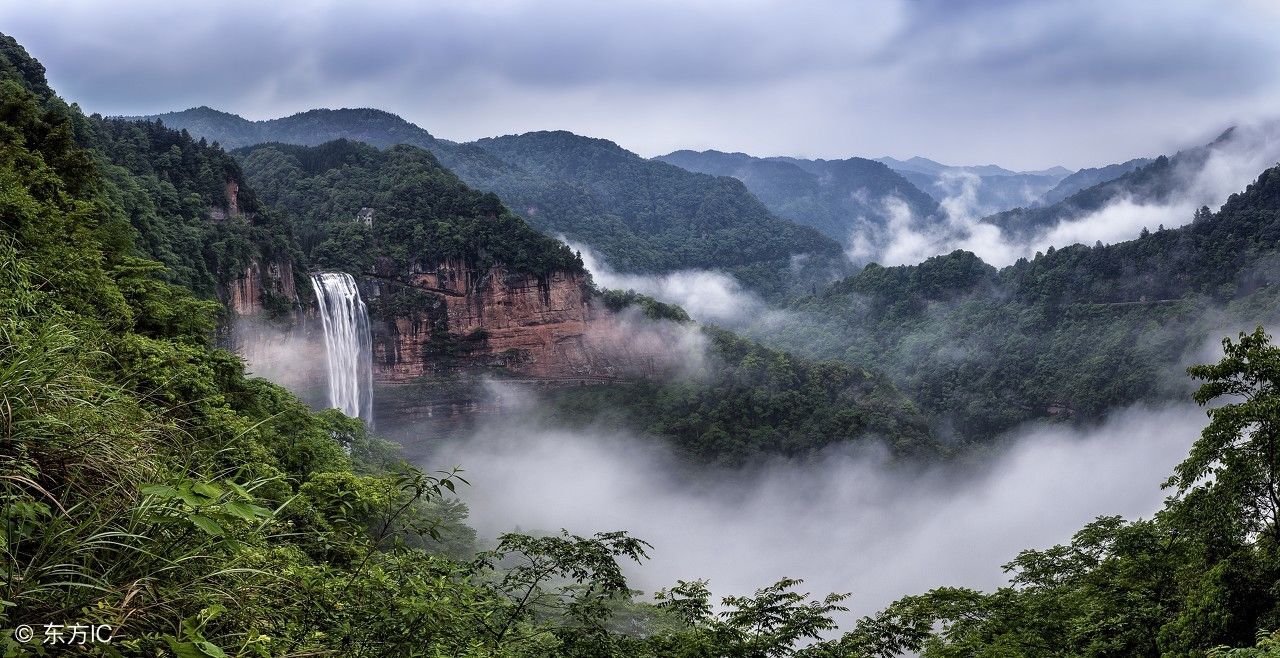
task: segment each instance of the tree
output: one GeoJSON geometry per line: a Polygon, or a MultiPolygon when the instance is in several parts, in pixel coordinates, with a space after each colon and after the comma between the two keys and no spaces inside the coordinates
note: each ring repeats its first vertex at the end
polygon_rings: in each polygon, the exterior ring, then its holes
{"type": "Polygon", "coordinates": [[[1239,523],[1232,529],[1241,541],[1259,533],[1269,533],[1273,539],[1280,539],[1280,444],[1280,348],[1271,344],[1271,337],[1259,327],[1250,334],[1241,333],[1237,341],[1223,339],[1224,358],[1216,364],[1194,366],[1188,369],[1190,376],[1206,381],[1193,395],[1198,404],[1205,405],[1224,398],[1232,401],[1209,410],[1210,423],[1169,482],[1183,496],[1199,489],[1239,523]]]}
{"type": "Polygon", "coordinates": [[[479,554],[471,566],[476,575],[492,578],[495,595],[509,600],[509,605],[494,613],[484,625],[494,646],[500,646],[526,622],[538,621],[551,624],[532,633],[536,635],[550,630],[562,634],[600,637],[607,634],[606,626],[611,614],[608,603],[628,598],[630,594],[618,557],[639,563],[648,557],[646,551],[650,545],[623,532],[598,533],[588,538],[562,531],[559,535],[538,537],[515,533],[501,535],[497,548],[479,554]]]}
{"type": "Polygon", "coordinates": [[[738,658],[782,658],[792,656],[825,656],[836,647],[835,643],[821,642],[800,650],[796,646],[806,640],[818,640],[822,632],[835,629],[832,613],[848,610],[841,604],[849,594],[829,594],[821,599],[809,600],[809,594],[794,591],[803,581],[796,579],[785,579],[755,591],[753,596],[728,596],[721,599],[723,610],[717,615],[712,612],[711,595],[705,581],[678,581],[677,585],[657,593],[658,607],[693,630],[678,636],[655,639],[662,655],[719,656],[738,658]]]}

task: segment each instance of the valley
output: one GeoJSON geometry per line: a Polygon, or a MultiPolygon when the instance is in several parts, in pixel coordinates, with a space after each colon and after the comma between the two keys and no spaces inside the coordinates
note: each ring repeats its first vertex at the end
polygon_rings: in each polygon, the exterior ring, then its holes
{"type": "MultiPolygon", "coordinates": [[[[939,158],[868,156],[887,151],[856,125],[861,150],[836,132],[809,140],[799,103],[737,149],[710,124],[707,140],[620,130],[617,142],[565,106],[563,123],[535,102],[507,111],[513,134],[423,123],[367,106],[288,113],[244,98],[274,98],[354,54],[282,55],[291,65],[226,104],[209,87],[175,85],[159,113],[137,90],[78,95],[95,63],[43,64],[44,42],[0,34],[0,654],[113,656],[467,656],[468,658],[892,658],[897,656],[1272,656],[1280,645],[1280,122],[1222,114],[1214,139],[1187,130],[1097,156],[1065,141],[1008,151],[1007,167],[967,135],[937,142],[939,158]],[[115,631],[80,643],[28,633],[65,623],[115,631]]],[[[902,119],[891,153],[921,147],[936,128],[902,119]]],[[[411,85],[360,70],[358,93],[411,85]]],[[[685,95],[716,96],[685,81],[668,101],[697,117],[685,95]]],[[[598,103],[620,89],[578,72],[598,103]]],[[[392,40],[441,54],[463,42],[392,40]]],[[[478,74],[451,101],[499,83],[478,74]]],[[[818,75],[792,53],[769,58],[818,75]]]]}

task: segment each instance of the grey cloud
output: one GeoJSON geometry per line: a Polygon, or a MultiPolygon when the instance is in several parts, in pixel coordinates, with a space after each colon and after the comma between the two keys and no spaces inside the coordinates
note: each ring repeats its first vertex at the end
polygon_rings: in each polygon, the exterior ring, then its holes
{"type": "Polygon", "coordinates": [[[1168,3],[1155,12],[1149,3],[1080,1],[949,3],[930,1],[917,3],[911,32],[902,39],[920,47],[898,48],[896,52],[916,54],[925,63],[967,70],[971,76],[1015,83],[1105,87],[1117,85],[1167,89],[1187,94],[1247,91],[1275,81],[1277,69],[1272,56],[1279,50],[1269,30],[1260,29],[1257,12],[1242,3],[1168,3]],[[926,48],[926,43],[946,44],[946,48],[926,48]]]}
{"type": "Polygon", "coordinates": [[[918,153],[961,163],[995,161],[1017,168],[1098,164],[1161,152],[1187,131],[1208,132],[1242,116],[1267,111],[1280,99],[1279,46],[1271,32],[1280,15],[1264,2],[1203,0],[1154,6],[1145,0],[1068,2],[897,0],[616,1],[612,2],[507,0],[482,3],[390,2],[371,7],[332,2],[135,3],[127,7],[82,0],[59,3],[7,3],[0,7],[0,23],[45,62],[58,89],[93,112],[136,114],[206,104],[261,119],[321,106],[374,106],[396,112],[447,138],[466,138],[544,128],[562,128],[609,138],[646,155],[687,147],[826,157],[918,153]]]}

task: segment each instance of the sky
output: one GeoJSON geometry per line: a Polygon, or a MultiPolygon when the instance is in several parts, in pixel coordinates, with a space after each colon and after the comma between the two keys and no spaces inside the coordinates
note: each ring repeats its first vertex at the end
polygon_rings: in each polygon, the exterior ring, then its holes
{"type": "Polygon", "coordinates": [[[585,0],[385,1],[372,5],[331,1],[223,2],[37,0],[0,3],[0,31],[15,37],[46,66],[55,89],[91,113],[148,114],[206,105],[260,120],[320,107],[378,107],[401,115],[440,137],[461,141],[548,128],[607,138],[647,157],[686,147],[808,157],[926,156],[951,164],[998,164],[1016,169],[1097,166],[1202,143],[1234,122],[1280,116],[1280,6],[1275,0],[585,0]]]}

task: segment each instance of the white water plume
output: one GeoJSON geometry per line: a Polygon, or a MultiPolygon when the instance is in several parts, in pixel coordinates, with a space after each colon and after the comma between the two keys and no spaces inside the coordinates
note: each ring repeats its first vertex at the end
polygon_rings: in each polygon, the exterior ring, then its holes
{"type": "Polygon", "coordinates": [[[372,369],[371,352],[372,344],[367,310],[354,279],[350,274],[338,273],[312,273],[311,280],[322,320],[325,339],[330,407],[338,409],[348,416],[362,418],[372,429],[372,369]]]}

